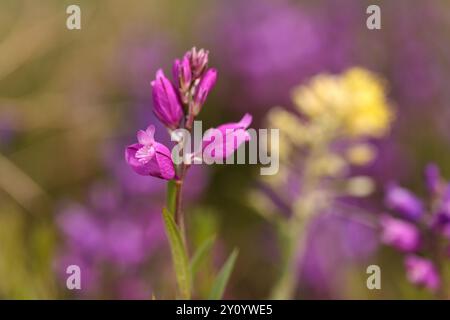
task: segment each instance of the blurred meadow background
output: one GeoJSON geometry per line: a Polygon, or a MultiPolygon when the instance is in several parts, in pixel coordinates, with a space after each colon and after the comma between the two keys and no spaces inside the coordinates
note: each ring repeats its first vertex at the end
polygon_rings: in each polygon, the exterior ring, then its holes
{"type": "MultiPolygon", "coordinates": [[[[404,267],[404,254],[386,245],[378,218],[396,207],[385,203],[387,191],[394,181],[425,199],[428,191],[423,181],[423,170],[428,163],[436,163],[444,177],[450,178],[450,41],[450,5],[449,1],[275,0],[106,1],[24,0],[1,0],[0,5],[0,299],[92,298],[97,299],[164,299],[173,297],[175,282],[161,217],[166,181],[136,175],[124,162],[124,147],[133,142],[137,130],[157,123],[153,114],[150,83],[159,67],[169,75],[172,61],[194,46],[209,49],[210,65],[218,69],[218,81],[200,115],[204,128],[241,118],[246,111],[254,116],[253,128],[280,128],[280,171],[276,176],[260,177],[258,165],[197,165],[188,173],[186,194],[189,246],[193,249],[213,234],[217,234],[213,253],[205,260],[197,281],[197,297],[202,298],[210,285],[213,275],[235,246],[240,253],[224,298],[257,299],[272,297],[282,274],[296,284],[290,291],[289,298],[355,299],[432,298],[435,287],[430,279],[421,282],[404,267]],[[283,269],[283,223],[274,222],[307,210],[309,217],[291,244],[301,241],[301,250],[288,269],[283,269]],[[338,131],[328,119],[337,114],[332,104],[343,97],[345,105],[365,104],[368,98],[373,105],[356,114],[342,116],[338,131]],[[74,264],[82,267],[82,291],[66,289],[66,266],[74,264]],[[381,7],[382,30],[368,30],[366,8],[375,2],[381,7]],[[66,29],[66,8],[73,3],[81,7],[81,30],[66,29]],[[373,264],[381,266],[382,290],[368,290],[366,267],[373,264]],[[328,151],[305,158],[305,150],[323,150],[324,144],[328,151]],[[320,110],[315,99],[331,103],[320,110]],[[325,137],[318,143],[313,136],[325,137]]],[[[440,296],[450,296],[450,284],[444,283],[449,264],[439,258],[440,296]]],[[[160,127],[156,139],[170,141],[160,127]]]]}

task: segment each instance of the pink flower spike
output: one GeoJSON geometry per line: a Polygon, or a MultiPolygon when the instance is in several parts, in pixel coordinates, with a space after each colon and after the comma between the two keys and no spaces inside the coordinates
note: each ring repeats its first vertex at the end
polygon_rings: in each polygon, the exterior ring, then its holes
{"type": "Polygon", "coordinates": [[[175,176],[175,170],[170,151],[167,147],[159,143],[154,140],[154,126],[149,126],[146,131],[140,130],[137,134],[138,143],[133,144],[128,146],[125,151],[125,159],[135,172],[141,175],[152,176],[167,180],[172,180],[175,176]]]}

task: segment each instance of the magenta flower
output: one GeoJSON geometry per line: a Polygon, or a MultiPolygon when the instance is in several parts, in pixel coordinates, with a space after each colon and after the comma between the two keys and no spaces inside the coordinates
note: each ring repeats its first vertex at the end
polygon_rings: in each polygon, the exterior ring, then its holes
{"type": "Polygon", "coordinates": [[[415,220],[419,219],[422,215],[424,210],[423,205],[421,200],[408,190],[400,187],[392,183],[387,189],[386,204],[389,208],[397,212],[410,219],[415,220]]]}
{"type": "Polygon", "coordinates": [[[393,218],[387,215],[383,215],[380,220],[381,220],[381,226],[382,230],[381,237],[381,241],[385,244],[393,247],[401,251],[408,252],[412,252],[418,250],[420,245],[420,234],[417,228],[411,223],[407,222],[403,220],[393,218]]]}
{"type": "Polygon", "coordinates": [[[171,129],[175,129],[179,127],[179,123],[183,116],[183,112],[180,99],[173,85],[170,80],[166,78],[162,70],[160,68],[156,74],[156,79],[151,82],[152,90],[152,95],[154,107],[154,112],[157,117],[164,125],[171,129]]]}
{"type": "Polygon", "coordinates": [[[440,278],[438,273],[434,265],[430,260],[414,255],[410,255],[405,258],[405,265],[407,272],[407,277],[409,281],[417,285],[423,286],[431,291],[436,291],[440,286],[440,278]]]}
{"type": "Polygon", "coordinates": [[[245,114],[239,122],[235,123],[226,123],[216,128],[210,129],[206,132],[203,138],[203,156],[211,160],[225,159],[237,150],[242,143],[249,141],[251,137],[246,130],[252,122],[252,116],[249,114],[245,114]]]}
{"type": "Polygon", "coordinates": [[[200,113],[201,108],[204,104],[209,93],[215,84],[217,77],[217,71],[214,69],[208,69],[205,73],[201,79],[195,94],[194,99],[194,104],[193,111],[194,115],[198,115],[199,111],[200,113]]]}
{"type": "Polygon", "coordinates": [[[152,176],[167,180],[172,180],[175,176],[175,171],[170,152],[168,148],[162,144],[159,143],[154,140],[154,126],[150,125],[145,131],[141,130],[137,133],[138,142],[127,147],[125,153],[125,157],[127,162],[135,172],[141,175],[152,176]]]}

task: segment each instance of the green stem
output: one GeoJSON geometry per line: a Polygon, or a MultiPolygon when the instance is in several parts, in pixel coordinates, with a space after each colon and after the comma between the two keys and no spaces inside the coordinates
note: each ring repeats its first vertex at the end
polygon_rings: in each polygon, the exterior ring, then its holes
{"type": "Polygon", "coordinates": [[[305,221],[300,221],[297,219],[290,219],[293,220],[280,231],[284,250],[281,274],[271,294],[271,299],[282,300],[292,299],[294,297],[298,281],[298,277],[301,273],[301,269],[302,263],[298,264],[297,258],[302,258],[304,254],[306,235],[305,221]]]}
{"type": "Polygon", "coordinates": [[[175,209],[174,218],[175,222],[179,228],[182,235],[182,237],[186,247],[187,247],[186,236],[184,213],[182,209],[183,186],[184,182],[185,175],[187,170],[187,166],[183,163],[181,166],[180,171],[180,177],[176,182],[175,209]]]}
{"type": "Polygon", "coordinates": [[[281,239],[281,246],[284,250],[284,255],[283,264],[280,277],[271,294],[272,299],[291,299],[294,297],[298,282],[298,277],[301,273],[302,264],[302,260],[299,264],[296,258],[303,259],[307,238],[307,233],[309,222],[318,207],[315,203],[314,194],[320,178],[314,170],[312,170],[315,161],[325,153],[328,145],[328,139],[319,140],[312,146],[309,154],[306,158],[304,163],[303,196],[297,211],[293,212],[292,217],[284,224],[280,226],[281,239]]]}

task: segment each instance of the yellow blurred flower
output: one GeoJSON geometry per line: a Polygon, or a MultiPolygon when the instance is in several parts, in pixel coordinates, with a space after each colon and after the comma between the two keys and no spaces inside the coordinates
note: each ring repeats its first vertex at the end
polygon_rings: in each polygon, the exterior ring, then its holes
{"type": "Polygon", "coordinates": [[[367,70],[356,67],[350,69],[341,75],[334,75],[324,74],[316,76],[312,79],[308,85],[296,88],[293,93],[293,99],[300,111],[304,114],[309,117],[311,121],[324,121],[339,128],[344,135],[351,137],[379,137],[385,134],[388,129],[393,118],[393,114],[387,101],[384,84],[379,77],[367,70]]]}
{"type": "Polygon", "coordinates": [[[376,148],[366,143],[360,143],[353,146],[352,146],[347,150],[346,155],[347,158],[350,163],[356,165],[365,165],[373,161],[377,153],[376,148]]]}

